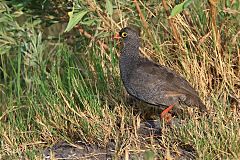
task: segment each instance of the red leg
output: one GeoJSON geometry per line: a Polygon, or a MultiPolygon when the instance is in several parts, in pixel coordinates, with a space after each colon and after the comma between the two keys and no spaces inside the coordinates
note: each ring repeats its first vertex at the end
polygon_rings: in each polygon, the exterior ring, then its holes
{"type": "Polygon", "coordinates": [[[163,111],[160,116],[163,120],[164,119],[166,115],[174,106],[174,105],[175,104],[171,105],[165,109],[163,111]]]}

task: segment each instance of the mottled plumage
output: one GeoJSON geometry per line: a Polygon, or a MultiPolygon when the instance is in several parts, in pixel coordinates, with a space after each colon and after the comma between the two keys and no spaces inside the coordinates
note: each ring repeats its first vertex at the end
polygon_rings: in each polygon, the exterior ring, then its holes
{"type": "Polygon", "coordinates": [[[126,89],[129,94],[138,99],[150,104],[157,106],[168,106],[173,105],[181,103],[185,104],[189,106],[195,106],[199,107],[201,111],[206,111],[206,108],[199,97],[198,94],[190,84],[182,77],[173,71],[163,66],[159,65],[140,56],[139,52],[140,42],[139,33],[131,28],[127,27],[120,30],[119,34],[123,39],[123,48],[121,49],[120,62],[120,70],[121,78],[126,89]]]}

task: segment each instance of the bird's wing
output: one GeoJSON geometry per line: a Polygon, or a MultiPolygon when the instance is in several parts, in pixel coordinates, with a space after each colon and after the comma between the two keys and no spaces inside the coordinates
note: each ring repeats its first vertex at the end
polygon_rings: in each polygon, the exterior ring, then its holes
{"type": "Polygon", "coordinates": [[[198,96],[197,93],[185,79],[178,75],[174,72],[170,70],[165,67],[158,65],[152,62],[145,62],[133,69],[133,73],[129,78],[130,87],[128,92],[134,96],[149,103],[157,105],[170,105],[176,103],[180,101],[184,102],[189,94],[195,97],[198,96]]]}
{"type": "Polygon", "coordinates": [[[137,72],[141,72],[141,70],[145,70],[145,74],[146,73],[150,76],[156,77],[153,79],[157,79],[167,83],[171,86],[172,86],[177,90],[181,92],[185,92],[190,93],[194,95],[198,96],[198,94],[188,81],[181,76],[175,72],[163,66],[161,66],[157,64],[150,61],[146,61],[148,62],[143,63],[138,67],[137,68],[137,72]]]}

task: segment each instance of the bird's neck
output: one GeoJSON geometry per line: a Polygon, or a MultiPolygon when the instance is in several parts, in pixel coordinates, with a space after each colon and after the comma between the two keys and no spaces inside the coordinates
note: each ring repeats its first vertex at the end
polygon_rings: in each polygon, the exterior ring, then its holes
{"type": "Polygon", "coordinates": [[[139,42],[135,41],[135,43],[124,43],[124,45],[121,51],[120,60],[120,64],[119,62],[121,73],[121,75],[123,79],[127,79],[127,78],[131,73],[132,70],[137,66],[141,59],[139,52],[139,42]]]}
{"type": "Polygon", "coordinates": [[[120,63],[125,63],[123,64],[127,66],[124,68],[129,67],[133,65],[138,62],[140,57],[139,50],[139,42],[135,41],[134,43],[132,42],[124,43],[124,45],[121,51],[120,59],[120,63]]]}
{"type": "Polygon", "coordinates": [[[131,40],[124,42],[124,45],[121,52],[121,56],[124,57],[128,58],[129,60],[134,61],[138,60],[138,59],[140,56],[139,51],[140,43],[138,39],[134,39],[136,40],[131,40]]]}

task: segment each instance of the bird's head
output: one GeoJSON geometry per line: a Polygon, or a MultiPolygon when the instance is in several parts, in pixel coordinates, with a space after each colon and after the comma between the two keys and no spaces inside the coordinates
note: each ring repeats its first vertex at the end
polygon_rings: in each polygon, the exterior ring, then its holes
{"type": "Polygon", "coordinates": [[[129,27],[124,27],[126,28],[122,28],[118,34],[113,38],[118,39],[123,39],[124,42],[127,42],[131,40],[139,40],[140,32],[136,29],[129,27]]]}

